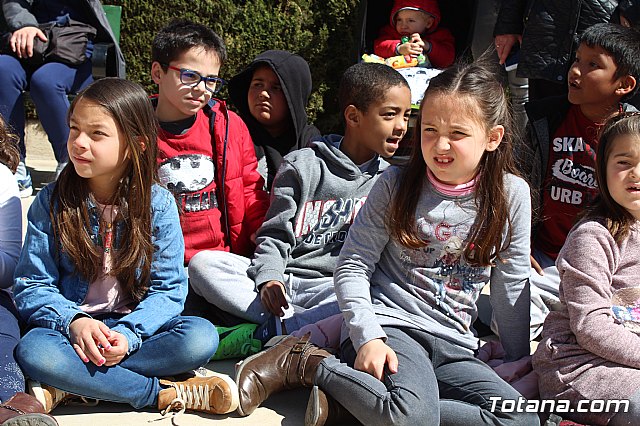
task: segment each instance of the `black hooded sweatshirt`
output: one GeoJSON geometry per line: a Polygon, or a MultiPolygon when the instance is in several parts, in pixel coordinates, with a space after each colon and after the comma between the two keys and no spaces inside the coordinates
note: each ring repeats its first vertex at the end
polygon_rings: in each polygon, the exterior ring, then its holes
{"type": "Polygon", "coordinates": [[[321,134],[315,126],[307,123],[306,107],[312,87],[311,73],[308,64],[302,57],[286,51],[278,50],[269,50],[260,54],[242,71],[232,78],[229,84],[230,99],[247,125],[254,143],[259,164],[266,160],[266,177],[263,170],[259,170],[266,181],[268,191],[270,190],[275,174],[282,161],[282,157],[291,151],[306,147],[309,142],[321,134]],[[268,65],[278,77],[289,109],[292,122],[288,132],[276,138],[270,135],[267,131],[250,113],[247,99],[249,87],[255,70],[260,65],[268,65]]]}

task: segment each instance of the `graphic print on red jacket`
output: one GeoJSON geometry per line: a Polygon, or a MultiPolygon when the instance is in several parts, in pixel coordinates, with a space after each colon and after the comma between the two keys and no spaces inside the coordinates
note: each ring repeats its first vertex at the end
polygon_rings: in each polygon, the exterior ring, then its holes
{"type": "Polygon", "coordinates": [[[223,250],[246,256],[252,256],[254,245],[249,238],[261,225],[268,206],[268,195],[262,190],[264,183],[257,170],[257,162],[252,142],[246,126],[235,113],[228,111],[222,102],[217,102],[211,107],[207,107],[197,113],[195,123],[182,135],[174,135],[160,128],[158,139],[158,172],[161,183],[173,193],[177,200],[185,243],[185,265],[200,250],[223,250]]]}
{"type": "Polygon", "coordinates": [[[397,55],[396,48],[401,42],[402,35],[397,31],[395,19],[398,12],[402,9],[419,10],[428,14],[434,18],[433,24],[426,32],[420,35],[423,41],[431,43],[431,50],[425,52],[434,68],[445,68],[451,65],[455,58],[455,41],[453,36],[448,29],[439,27],[441,15],[437,0],[396,0],[392,8],[390,16],[390,23],[381,28],[379,36],[374,42],[374,53],[379,56],[386,58],[397,55]]]}

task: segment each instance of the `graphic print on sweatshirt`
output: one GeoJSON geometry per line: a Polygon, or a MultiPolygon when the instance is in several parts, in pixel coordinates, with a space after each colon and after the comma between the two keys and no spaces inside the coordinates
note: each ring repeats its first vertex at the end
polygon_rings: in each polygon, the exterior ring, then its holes
{"type": "Polygon", "coordinates": [[[216,196],[214,179],[215,173],[215,166],[212,158],[202,154],[183,154],[165,160],[158,166],[158,174],[161,184],[173,193],[179,206],[188,212],[193,212],[217,208],[218,204],[216,196]]]}
{"type": "Polygon", "coordinates": [[[324,245],[336,243],[342,244],[346,239],[349,226],[352,224],[355,217],[365,203],[367,196],[358,198],[344,198],[325,200],[313,200],[305,202],[296,221],[295,232],[295,236],[298,241],[302,240],[304,244],[315,245],[324,245]]]}
{"type": "Polygon", "coordinates": [[[626,328],[635,333],[640,335],[640,287],[629,287],[627,288],[618,289],[613,291],[612,302],[612,310],[615,322],[621,324],[626,328]]]}
{"type": "Polygon", "coordinates": [[[426,218],[422,217],[417,220],[418,233],[427,245],[418,249],[402,248],[400,255],[407,271],[413,271],[408,278],[415,287],[421,297],[448,316],[459,316],[466,324],[471,318],[465,311],[477,298],[483,286],[489,281],[488,268],[469,266],[464,257],[464,252],[468,244],[467,239],[470,229],[470,224],[466,222],[457,224],[452,224],[444,220],[438,223],[431,222],[426,218]]]}

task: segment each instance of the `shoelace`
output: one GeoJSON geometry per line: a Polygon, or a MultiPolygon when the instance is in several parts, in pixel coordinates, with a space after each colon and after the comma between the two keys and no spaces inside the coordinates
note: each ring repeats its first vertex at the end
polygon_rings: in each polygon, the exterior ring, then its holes
{"type": "Polygon", "coordinates": [[[179,415],[185,412],[186,408],[197,410],[210,411],[209,398],[209,385],[198,385],[186,386],[182,384],[174,386],[177,395],[165,409],[160,412],[163,416],[177,407],[179,411],[174,415],[179,415]]]}

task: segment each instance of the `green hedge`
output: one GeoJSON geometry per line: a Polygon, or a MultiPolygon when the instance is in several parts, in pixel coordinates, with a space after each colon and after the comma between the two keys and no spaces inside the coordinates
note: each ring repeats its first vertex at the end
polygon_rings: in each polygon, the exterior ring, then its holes
{"type": "MultiPolygon", "coordinates": [[[[310,63],[314,84],[308,112],[311,119],[323,133],[341,132],[336,96],[339,79],[344,69],[356,62],[361,13],[359,0],[253,0],[106,0],[105,4],[122,5],[121,44],[127,64],[128,79],[142,83],[151,93],[156,89],[149,75],[150,61],[150,43],[156,31],[175,17],[182,17],[211,26],[227,42],[228,58],[221,72],[222,78],[229,78],[244,67],[260,52],[270,49],[285,49],[299,54],[310,63]]],[[[224,89],[220,96],[226,99],[227,93],[224,89]]]]}

